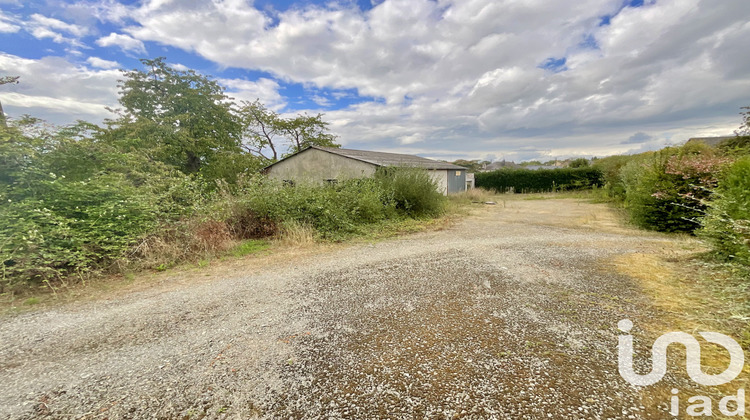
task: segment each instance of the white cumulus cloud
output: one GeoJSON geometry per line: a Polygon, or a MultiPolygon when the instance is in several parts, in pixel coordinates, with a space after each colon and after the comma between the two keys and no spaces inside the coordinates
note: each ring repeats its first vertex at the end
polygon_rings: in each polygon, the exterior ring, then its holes
{"type": "Polygon", "coordinates": [[[92,56],[87,58],[86,62],[93,67],[103,69],[115,69],[120,67],[119,62],[107,60],[92,56]]]}
{"type": "Polygon", "coordinates": [[[146,49],[144,44],[142,41],[125,34],[121,34],[112,32],[108,35],[100,38],[96,40],[96,44],[102,47],[107,47],[114,46],[119,47],[122,51],[142,54],[146,54],[146,49]]]}
{"type": "Polygon", "coordinates": [[[20,83],[12,85],[5,85],[0,93],[0,99],[7,114],[17,116],[27,113],[54,123],[65,124],[81,119],[97,122],[112,115],[104,106],[117,107],[117,81],[122,75],[116,70],[89,69],[84,66],[77,65],[61,57],[47,57],[39,59],[28,59],[8,54],[0,53],[0,74],[21,75],[20,83]]]}

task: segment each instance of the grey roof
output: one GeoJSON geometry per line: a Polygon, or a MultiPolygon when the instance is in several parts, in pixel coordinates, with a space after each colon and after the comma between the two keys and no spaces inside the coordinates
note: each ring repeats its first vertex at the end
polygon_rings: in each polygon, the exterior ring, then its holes
{"type": "Polygon", "coordinates": [[[722,142],[722,141],[736,137],[737,136],[719,136],[715,137],[696,137],[688,139],[688,143],[702,143],[706,144],[710,146],[716,146],[722,142]]]}
{"type": "Polygon", "coordinates": [[[346,157],[380,166],[400,166],[415,167],[427,169],[468,170],[465,167],[412,155],[349,149],[311,146],[311,148],[320,150],[346,157]]]}

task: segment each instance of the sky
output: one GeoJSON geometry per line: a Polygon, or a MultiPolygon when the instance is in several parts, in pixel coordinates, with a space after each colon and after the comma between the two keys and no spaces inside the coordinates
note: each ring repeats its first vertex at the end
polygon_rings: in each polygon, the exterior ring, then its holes
{"type": "Polygon", "coordinates": [[[194,70],[217,79],[237,101],[258,99],[282,115],[322,113],[343,147],[414,154],[440,159],[543,160],[599,156],[653,150],[698,136],[729,135],[740,126],[740,107],[750,106],[750,60],[747,55],[750,32],[750,0],[285,0],[0,0],[0,76],[21,75],[20,84],[0,86],[0,101],[10,118],[28,114],[62,125],[81,119],[97,123],[113,115],[107,108],[117,107],[119,70],[140,68],[139,58],[164,57],[173,68],[194,70]]]}

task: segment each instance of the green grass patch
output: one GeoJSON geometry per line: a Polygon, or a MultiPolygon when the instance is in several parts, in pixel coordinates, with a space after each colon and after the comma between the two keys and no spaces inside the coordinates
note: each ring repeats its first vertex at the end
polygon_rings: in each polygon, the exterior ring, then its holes
{"type": "Polygon", "coordinates": [[[246,240],[240,244],[230,250],[230,255],[237,257],[241,257],[253,254],[267,249],[270,247],[270,243],[265,240],[246,240]]]}
{"type": "Polygon", "coordinates": [[[35,297],[31,297],[24,300],[23,305],[25,306],[29,306],[36,305],[40,303],[40,299],[39,299],[35,297]]]}

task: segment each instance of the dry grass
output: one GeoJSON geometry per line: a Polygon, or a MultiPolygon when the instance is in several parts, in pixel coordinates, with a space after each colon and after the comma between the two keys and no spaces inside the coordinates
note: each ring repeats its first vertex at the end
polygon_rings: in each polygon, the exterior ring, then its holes
{"type": "Polygon", "coordinates": [[[126,269],[137,270],[146,268],[161,269],[180,263],[214,257],[223,253],[234,247],[239,243],[239,239],[233,235],[230,228],[226,223],[219,221],[195,221],[191,220],[158,234],[147,237],[129,254],[128,260],[122,264],[126,269]]]}
{"type": "Polygon", "coordinates": [[[282,226],[279,233],[276,238],[276,242],[281,246],[298,248],[313,245],[316,241],[316,233],[313,227],[295,222],[289,222],[282,226]]]}
{"type": "MultiPolygon", "coordinates": [[[[658,314],[645,325],[641,325],[651,342],[660,335],[669,331],[685,331],[695,336],[702,331],[713,331],[726,334],[736,339],[746,350],[746,361],[749,355],[747,351],[747,315],[746,298],[734,296],[734,301],[724,298],[721,293],[722,287],[717,287],[716,279],[724,277],[725,286],[732,284],[727,275],[700,263],[699,257],[704,250],[696,240],[677,237],[650,253],[638,253],[622,255],[611,263],[618,272],[636,279],[643,290],[650,298],[658,314]],[[740,316],[732,319],[738,312],[740,316]]],[[[701,361],[705,372],[715,374],[724,370],[729,365],[729,354],[722,347],[702,342],[701,361]]],[[[747,389],[750,383],[748,376],[750,369],[746,363],[743,373],[736,380],[721,386],[702,390],[703,395],[710,394],[717,396],[736,394],[738,388],[747,389]]],[[[656,403],[670,400],[670,389],[657,385],[643,397],[656,403]]],[[[684,363],[684,349],[678,345],[671,349],[671,359],[679,364],[684,363]]],[[[684,364],[677,367],[678,371],[684,370],[684,364]]]]}
{"type": "Polygon", "coordinates": [[[472,188],[474,189],[469,189],[464,192],[450,195],[449,198],[452,201],[456,201],[463,202],[467,201],[472,202],[480,202],[491,201],[497,194],[489,190],[482,188],[472,188]]]}

